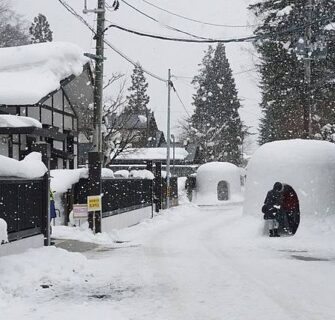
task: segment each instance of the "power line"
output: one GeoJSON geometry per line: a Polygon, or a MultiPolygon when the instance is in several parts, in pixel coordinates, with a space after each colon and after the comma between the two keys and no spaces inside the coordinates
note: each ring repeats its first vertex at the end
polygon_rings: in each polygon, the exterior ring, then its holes
{"type": "Polygon", "coordinates": [[[172,82],[172,87],[179,101],[183,107],[188,116],[191,117],[190,114],[187,109],[178,92],[175,87],[174,83],[172,81],[171,84],[172,82]]]}
{"type": "Polygon", "coordinates": [[[158,20],[155,18],[140,10],[134,6],[130,4],[126,1],[125,0],[121,0],[122,2],[137,12],[151,20],[167,28],[167,29],[175,31],[198,39],[207,39],[207,38],[202,37],[182,30],[171,26],[163,23],[158,20]]]}
{"type": "Polygon", "coordinates": [[[157,39],[161,40],[178,42],[195,43],[222,43],[245,42],[255,40],[260,38],[263,36],[251,36],[239,38],[223,39],[194,39],[176,38],[157,35],[141,32],[123,27],[115,24],[111,24],[104,30],[106,31],[111,28],[115,28],[120,30],[140,36],[157,39]]]}
{"type": "Polygon", "coordinates": [[[302,30],[309,26],[311,26],[319,22],[325,22],[333,19],[333,17],[329,16],[331,17],[326,17],[318,19],[313,22],[312,21],[306,24],[299,26],[288,28],[288,29],[276,32],[269,32],[261,34],[237,38],[223,39],[188,39],[168,37],[164,36],[151,34],[130,29],[114,24],[109,25],[104,31],[105,33],[109,28],[114,28],[130,33],[140,36],[145,37],[168,41],[180,42],[191,43],[237,43],[253,41],[253,40],[270,39],[274,37],[274,36],[278,36],[291,33],[295,31],[302,30]]]}
{"type": "MultiPolygon", "coordinates": [[[[77,13],[75,9],[74,9],[67,3],[63,0],[58,0],[61,5],[69,12],[74,16],[82,23],[95,35],[96,35],[96,31],[90,25],[82,16],[77,13]]],[[[115,52],[123,58],[134,66],[138,66],[140,64],[135,62],[131,59],[125,54],[107,41],[108,40],[104,40],[105,44],[115,52]]],[[[167,80],[149,71],[142,67],[143,72],[156,79],[165,83],[167,83],[167,80]]]]}
{"type": "Polygon", "coordinates": [[[186,20],[198,23],[205,25],[213,26],[217,27],[236,28],[244,28],[253,27],[253,25],[248,26],[246,25],[234,25],[218,24],[214,23],[206,22],[199,20],[187,17],[173,12],[158,6],[146,0],[142,0],[142,1],[151,6],[157,9],[178,17],[183,19],[186,20]]]}

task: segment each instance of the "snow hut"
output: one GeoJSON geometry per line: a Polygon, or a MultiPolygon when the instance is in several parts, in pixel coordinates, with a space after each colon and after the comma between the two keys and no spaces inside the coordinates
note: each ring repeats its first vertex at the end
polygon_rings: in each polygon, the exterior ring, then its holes
{"type": "Polygon", "coordinates": [[[335,145],[325,141],[305,140],[295,139],[297,140],[278,141],[265,144],[256,151],[248,164],[244,208],[243,210],[245,214],[249,214],[262,215],[261,209],[267,193],[277,181],[283,183],[292,187],[298,196],[300,208],[301,216],[322,214],[329,213],[335,213],[335,145]]]}
{"type": "Polygon", "coordinates": [[[240,169],[233,164],[225,162],[211,162],[200,166],[197,171],[196,180],[195,203],[199,205],[218,205],[225,204],[228,202],[238,202],[242,200],[240,178],[240,169]]]}

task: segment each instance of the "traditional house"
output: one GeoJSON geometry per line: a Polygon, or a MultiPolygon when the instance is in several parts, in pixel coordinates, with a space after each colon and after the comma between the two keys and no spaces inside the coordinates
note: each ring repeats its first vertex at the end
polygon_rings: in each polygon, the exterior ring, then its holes
{"type": "Polygon", "coordinates": [[[19,47],[0,49],[0,115],[12,115],[11,121],[0,121],[0,154],[19,160],[29,153],[34,143],[44,141],[51,145],[51,169],[76,168],[78,155],[78,132],[90,133],[92,121],[93,91],[92,76],[90,66],[82,51],[74,44],[53,42],[19,47]],[[23,116],[35,119],[40,125],[27,121],[22,125],[23,116]]]}

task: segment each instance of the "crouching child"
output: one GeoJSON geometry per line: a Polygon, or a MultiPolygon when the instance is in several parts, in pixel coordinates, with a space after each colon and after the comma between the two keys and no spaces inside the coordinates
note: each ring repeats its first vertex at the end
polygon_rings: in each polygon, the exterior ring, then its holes
{"type": "Polygon", "coordinates": [[[279,224],[278,220],[276,219],[276,215],[280,214],[281,205],[281,201],[283,189],[283,184],[279,182],[276,182],[273,187],[273,189],[268,192],[264,202],[264,204],[262,208],[262,212],[264,213],[264,219],[269,221],[269,236],[272,237],[278,237],[280,236],[278,232],[279,224]]]}

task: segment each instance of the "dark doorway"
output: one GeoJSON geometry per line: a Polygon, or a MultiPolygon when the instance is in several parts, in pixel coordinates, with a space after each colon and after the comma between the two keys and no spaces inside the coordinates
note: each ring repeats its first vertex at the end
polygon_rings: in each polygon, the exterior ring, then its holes
{"type": "Polygon", "coordinates": [[[217,188],[217,192],[218,200],[221,201],[225,201],[229,200],[229,189],[227,181],[220,181],[218,184],[217,188]]]}

